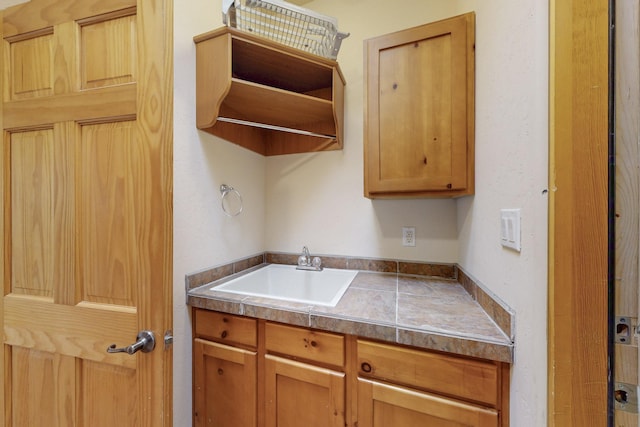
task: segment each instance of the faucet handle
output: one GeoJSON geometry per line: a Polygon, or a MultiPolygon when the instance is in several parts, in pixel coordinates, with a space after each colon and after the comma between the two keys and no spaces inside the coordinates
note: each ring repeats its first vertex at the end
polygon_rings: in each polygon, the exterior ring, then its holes
{"type": "Polygon", "coordinates": [[[316,257],[313,258],[312,263],[311,263],[314,268],[319,269],[321,268],[322,263],[321,258],[316,256],[316,257]]]}

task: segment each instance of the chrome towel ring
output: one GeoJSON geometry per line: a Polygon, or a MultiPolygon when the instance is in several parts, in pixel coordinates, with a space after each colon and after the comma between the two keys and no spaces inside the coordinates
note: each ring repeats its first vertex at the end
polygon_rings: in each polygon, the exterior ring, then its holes
{"type": "Polygon", "coordinates": [[[240,214],[243,210],[243,202],[242,197],[238,191],[232,187],[223,183],[220,187],[221,199],[221,203],[222,209],[225,214],[230,217],[234,217],[240,214]],[[228,198],[229,194],[232,194],[236,196],[235,198],[228,198]]]}

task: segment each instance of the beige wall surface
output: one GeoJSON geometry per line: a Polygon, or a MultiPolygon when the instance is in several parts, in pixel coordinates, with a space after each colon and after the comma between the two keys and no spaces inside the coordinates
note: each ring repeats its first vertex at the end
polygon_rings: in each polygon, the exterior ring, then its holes
{"type": "Polygon", "coordinates": [[[516,348],[512,376],[511,399],[511,426],[546,426],[547,395],[547,220],[548,187],[548,31],[548,2],[517,2],[502,0],[498,1],[466,1],[470,8],[476,11],[476,196],[458,200],[459,264],[513,309],[516,314],[516,348]],[[502,248],[497,238],[499,234],[499,211],[503,208],[520,208],[522,220],[522,252],[518,253],[502,248]]]}
{"type": "Polygon", "coordinates": [[[318,253],[452,263],[457,262],[458,246],[456,219],[456,201],[443,199],[435,200],[371,200],[364,197],[363,168],[363,54],[363,43],[365,39],[452,16],[458,14],[455,1],[438,0],[391,3],[382,0],[346,1],[315,0],[303,6],[337,18],[339,30],[351,34],[343,42],[337,59],[346,79],[345,98],[345,142],[343,151],[334,152],[272,157],[266,162],[266,244],[269,250],[298,251],[306,244],[311,251],[318,253]],[[416,226],[416,247],[405,247],[401,245],[402,226],[416,226]]]}
{"type": "Polygon", "coordinates": [[[181,427],[191,419],[191,370],[190,323],[184,295],[184,274],[266,250],[294,252],[307,245],[313,253],[456,263],[516,312],[516,358],[512,375],[511,417],[513,426],[532,427],[546,424],[546,278],[548,98],[548,7],[545,2],[418,0],[395,2],[376,0],[314,0],[303,6],[338,18],[339,30],[352,33],[343,43],[338,59],[347,83],[345,95],[345,142],[343,151],[265,158],[195,129],[195,51],[191,37],[221,26],[220,1],[193,0],[175,5],[175,70],[174,261],[175,281],[174,304],[174,424],[181,427]],[[363,40],[368,38],[470,11],[476,11],[476,195],[455,200],[370,200],[363,197],[363,40]],[[522,208],[522,253],[502,249],[499,242],[499,209],[522,208]],[[222,182],[234,186],[243,194],[244,212],[236,218],[228,218],[221,212],[219,187],[222,182]],[[416,226],[417,245],[414,249],[401,246],[401,226],[416,226]]]}
{"type": "Polygon", "coordinates": [[[224,262],[264,251],[264,188],[265,160],[261,156],[197,130],[195,126],[195,48],[192,37],[222,26],[220,1],[193,0],[188,2],[176,2],[174,12],[174,238],[174,425],[182,427],[191,423],[191,328],[188,308],[185,303],[185,275],[224,262]],[[231,185],[243,195],[244,209],[241,215],[231,218],[222,212],[219,188],[221,184],[231,185]]]}

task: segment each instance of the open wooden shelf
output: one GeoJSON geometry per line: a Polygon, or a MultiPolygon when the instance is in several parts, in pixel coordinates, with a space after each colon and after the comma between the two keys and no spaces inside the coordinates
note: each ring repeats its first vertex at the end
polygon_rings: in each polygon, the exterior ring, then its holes
{"type": "Polygon", "coordinates": [[[200,129],[267,156],[306,152],[343,149],[344,79],[336,61],[310,54],[254,35],[224,27],[195,37],[196,51],[196,125],[200,129]]]}

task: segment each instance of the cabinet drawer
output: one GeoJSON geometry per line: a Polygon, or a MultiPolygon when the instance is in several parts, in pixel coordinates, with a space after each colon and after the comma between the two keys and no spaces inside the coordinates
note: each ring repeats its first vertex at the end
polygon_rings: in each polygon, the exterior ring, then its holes
{"type": "Polygon", "coordinates": [[[344,337],[340,335],[304,329],[271,323],[266,323],[265,334],[266,351],[272,352],[336,366],[344,367],[344,337]]]}
{"type": "Polygon", "coordinates": [[[358,427],[387,426],[455,426],[478,427],[500,427],[500,413],[495,409],[478,406],[424,392],[420,392],[406,388],[358,378],[357,390],[358,412],[358,427]]]}
{"type": "Polygon", "coordinates": [[[253,319],[211,311],[197,309],[194,314],[195,330],[196,337],[222,342],[239,344],[253,347],[257,347],[257,324],[255,319],[253,319]]]}
{"type": "Polygon", "coordinates": [[[489,405],[493,407],[498,407],[500,401],[499,396],[500,370],[499,364],[423,351],[391,346],[367,341],[359,340],[357,347],[358,373],[362,376],[381,379],[395,383],[457,397],[489,405]]]}

